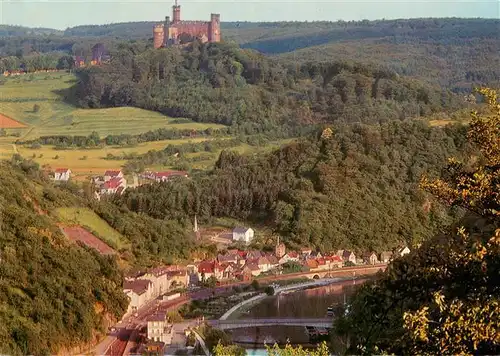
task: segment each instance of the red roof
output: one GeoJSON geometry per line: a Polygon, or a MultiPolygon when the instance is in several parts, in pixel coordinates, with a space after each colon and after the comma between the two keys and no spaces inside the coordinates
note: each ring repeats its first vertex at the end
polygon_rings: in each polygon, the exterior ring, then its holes
{"type": "Polygon", "coordinates": [[[57,173],[64,173],[68,171],[70,170],[67,168],[58,168],[54,171],[57,173]]]}
{"type": "Polygon", "coordinates": [[[122,180],[119,178],[113,178],[103,184],[103,188],[106,189],[114,189],[120,187],[122,183],[122,180]]]}
{"type": "Polygon", "coordinates": [[[214,273],[215,270],[218,265],[216,262],[212,261],[203,261],[198,264],[198,272],[201,273],[214,273]]]}
{"type": "Polygon", "coordinates": [[[121,170],[107,170],[106,172],[105,170],[104,176],[109,176],[114,177],[118,176],[121,172],[121,170]]]}

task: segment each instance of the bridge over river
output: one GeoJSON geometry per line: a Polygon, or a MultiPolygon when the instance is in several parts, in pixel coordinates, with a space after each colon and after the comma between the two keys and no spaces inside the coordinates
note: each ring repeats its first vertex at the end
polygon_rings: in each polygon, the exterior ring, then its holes
{"type": "Polygon", "coordinates": [[[224,330],[254,327],[273,326],[307,326],[329,328],[332,326],[333,318],[259,318],[255,319],[224,320],[209,320],[208,324],[216,328],[224,330]]]}

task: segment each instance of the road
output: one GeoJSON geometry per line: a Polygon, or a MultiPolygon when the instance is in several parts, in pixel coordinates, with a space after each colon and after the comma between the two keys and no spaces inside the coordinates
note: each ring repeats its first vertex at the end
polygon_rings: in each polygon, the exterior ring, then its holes
{"type": "MultiPolygon", "coordinates": [[[[162,311],[166,312],[177,309],[182,305],[194,300],[206,299],[213,296],[218,296],[232,291],[233,286],[246,285],[250,281],[240,281],[242,282],[229,283],[213,288],[204,288],[189,292],[174,300],[164,302],[156,299],[149,302],[137,311],[137,316],[131,315],[127,316],[120,322],[115,325],[118,331],[113,335],[109,335],[94,348],[93,354],[98,355],[103,355],[106,351],[110,353],[113,348],[113,356],[121,356],[127,346],[127,342],[132,330],[146,324],[146,320],[148,316],[153,314],[157,311],[162,311]]],[[[380,269],[385,269],[385,264],[373,265],[375,266],[349,267],[340,268],[329,272],[335,273],[335,277],[350,277],[354,275],[359,276],[370,274],[374,274],[380,269]]],[[[259,278],[258,282],[268,282],[278,280],[294,279],[306,276],[311,275],[311,271],[307,273],[293,273],[259,278]]],[[[107,356],[112,354],[106,353],[107,356]]]]}

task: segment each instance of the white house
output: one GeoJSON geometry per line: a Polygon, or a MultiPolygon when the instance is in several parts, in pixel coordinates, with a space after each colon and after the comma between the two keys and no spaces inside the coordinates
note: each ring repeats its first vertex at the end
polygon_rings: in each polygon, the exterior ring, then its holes
{"type": "Polygon", "coordinates": [[[158,342],[162,342],[168,345],[171,344],[172,338],[172,326],[168,322],[167,317],[165,313],[157,313],[147,318],[147,336],[149,340],[158,342]]]}
{"type": "Polygon", "coordinates": [[[70,178],[71,174],[71,170],[67,168],[59,168],[55,170],[54,179],[56,181],[68,181],[70,178]]]}
{"type": "Polygon", "coordinates": [[[234,241],[242,241],[249,244],[254,237],[254,230],[251,228],[239,227],[235,227],[232,232],[232,236],[234,241]]]}
{"type": "Polygon", "coordinates": [[[395,255],[399,257],[401,257],[405,255],[410,253],[410,249],[406,246],[405,247],[401,247],[396,249],[395,255]]]}
{"type": "Polygon", "coordinates": [[[136,311],[152,298],[153,290],[153,286],[151,280],[141,279],[136,280],[125,280],[123,288],[124,292],[129,298],[130,300],[128,308],[127,313],[131,312],[136,311]]]}

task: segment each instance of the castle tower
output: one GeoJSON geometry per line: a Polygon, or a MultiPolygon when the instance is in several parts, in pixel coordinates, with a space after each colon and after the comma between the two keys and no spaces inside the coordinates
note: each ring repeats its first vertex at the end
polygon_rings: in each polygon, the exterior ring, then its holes
{"type": "Polygon", "coordinates": [[[211,17],[209,27],[209,34],[208,38],[209,42],[220,42],[221,37],[220,36],[221,31],[220,30],[220,14],[211,14],[211,17]]]}
{"type": "Polygon", "coordinates": [[[155,25],[153,29],[153,40],[154,48],[157,49],[162,47],[164,43],[164,33],[164,26],[163,24],[161,25],[155,25]]]}
{"type": "Polygon", "coordinates": [[[179,4],[178,6],[177,0],[175,0],[175,5],[172,7],[173,11],[173,23],[175,24],[181,21],[180,6],[179,4]]]}
{"type": "Polygon", "coordinates": [[[165,17],[164,28],[164,33],[163,46],[166,47],[169,45],[170,36],[170,17],[168,16],[165,17]]]}

